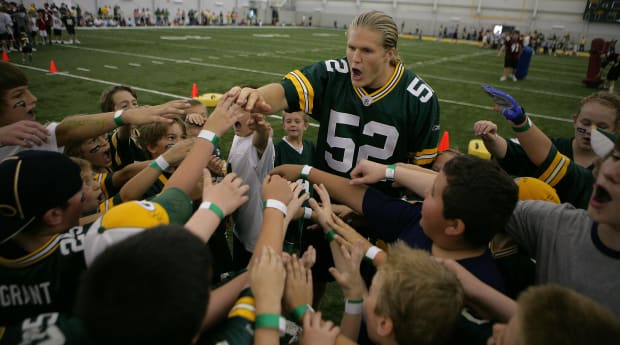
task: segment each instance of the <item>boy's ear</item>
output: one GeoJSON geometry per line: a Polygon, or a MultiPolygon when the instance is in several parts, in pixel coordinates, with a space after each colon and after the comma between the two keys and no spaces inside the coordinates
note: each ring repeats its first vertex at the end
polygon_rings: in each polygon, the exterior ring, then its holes
{"type": "Polygon", "coordinates": [[[61,208],[56,207],[56,208],[49,209],[49,210],[44,213],[42,218],[44,223],[48,226],[52,227],[61,224],[63,220],[64,212],[61,208]]]}
{"type": "Polygon", "coordinates": [[[381,318],[377,326],[377,334],[382,337],[386,338],[392,336],[394,332],[394,324],[390,317],[385,316],[381,316],[381,318]]]}
{"type": "Polygon", "coordinates": [[[152,157],[155,151],[155,147],[152,145],[146,145],[146,149],[149,153],[152,157]]]}
{"type": "Polygon", "coordinates": [[[462,236],[465,230],[465,226],[464,222],[460,219],[456,218],[458,219],[453,219],[447,220],[447,224],[444,230],[445,235],[452,236],[462,236]]]}

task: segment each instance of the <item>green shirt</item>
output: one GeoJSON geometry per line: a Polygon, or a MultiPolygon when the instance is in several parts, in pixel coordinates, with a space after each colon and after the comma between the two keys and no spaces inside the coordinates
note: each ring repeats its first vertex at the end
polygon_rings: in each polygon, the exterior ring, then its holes
{"type": "Polygon", "coordinates": [[[427,165],[432,163],[436,156],[439,136],[439,105],[435,93],[421,78],[405,68],[400,62],[386,84],[377,90],[373,90],[353,87],[348,63],[345,57],[321,62],[288,73],[281,82],[285,90],[289,111],[304,111],[321,123],[317,139],[315,166],[322,170],[346,177],[359,160],[368,159],[382,163],[409,162],[420,165],[427,165]]]}
{"type": "MultiPolygon", "coordinates": [[[[50,312],[72,313],[81,273],[86,269],[84,247],[90,245],[86,241],[88,232],[99,231],[98,222],[71,228],[65,232],[51,237],[48,242],[31,252],[26,252],[11,240],[0,249],[0,325],[10,324],[41,313],[50,312]]],[[[173,188],[151,199],[151,201],[159,204],[167,211],[171,224],[184,224],[192,214],[191,199],[179,189],[173,188]]]]}

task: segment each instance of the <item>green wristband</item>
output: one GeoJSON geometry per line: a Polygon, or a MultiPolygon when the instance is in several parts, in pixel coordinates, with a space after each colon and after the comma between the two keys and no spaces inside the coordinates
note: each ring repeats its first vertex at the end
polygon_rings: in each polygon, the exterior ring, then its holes
{"type": "Polygon", "coordinates": [[[199,208],[202,208],[210,210],[216,214],[220,220],[221,222],[225,217],[224,213],[220,207],[213,203],[208,201],[203,201],[205,202],[202,202],[199,208]]]}
{"type": "Polygon", "coordinates": [[[256,314],[255,324],[255,328],[267,328],[280,329],[280,315],[276,314],[258,314],[257,316],[256,314]]]}
{"type": "Polygon", "coordinates": [[[512,130],[519,133],[524,132],[530,129],[532,124],[532,123],[529,117],[528,117],[526,122],[522,125],[517,127],[512,127],[512,130]]]}
{"type": "Polygon", "coordinates": [[[335,235],[337,235],[337,233],[334,229],[330,229],[325,235],[325,236],[328,241],[328,242],[332,242],[334,239],[335,235]]]}
{"type": "Polygon", "coordinates": [[[120,127],[125,125],[124,121],[123,121],[121,116],[124,111],[124,109],[122,109],[115,112],[113,119],[116,125],[120,127]]]}
{"type": "Polygon", "coordinates": [[[293,319],[297,321],[301,321],[306,312],[309,311],[313,312],[314,311],[310,305],[306,304],[302,304],[294,308],[292,312],[293,319]]]}

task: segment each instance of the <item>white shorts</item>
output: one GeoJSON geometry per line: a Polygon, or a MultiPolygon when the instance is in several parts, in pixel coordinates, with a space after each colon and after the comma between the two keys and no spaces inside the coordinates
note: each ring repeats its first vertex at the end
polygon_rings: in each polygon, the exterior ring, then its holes
{"type": "Polygon", "coordinates": [[[39,30],[39,33],[40,37],[47,37],[48,35],[47,36],[47,31],[45,30],[39,30]]]}

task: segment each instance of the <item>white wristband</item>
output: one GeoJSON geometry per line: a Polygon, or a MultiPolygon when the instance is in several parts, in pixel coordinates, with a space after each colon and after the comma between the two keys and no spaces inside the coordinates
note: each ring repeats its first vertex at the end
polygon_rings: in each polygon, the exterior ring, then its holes
{"type": "Polygon", "coordinates": [[[155,159],[156,164],[163,170],[161,171],[165,171],[170,165],[163,156],[162,154],[155,159]]]}
{"type": "Polygon", "coordinates": [[[373,261],[378,253],[382,251],[379,247],[375,246],[371,246],[366,252],[364,257],[371,261],[373,261]]]}
{"type": "Polygon", "coordinates": [[[347,299],[345,303],[345,308],[344,312],[347,314],[352,315],[358,315],[362,314],[363,308],[363,300],[350,301],[347,299]]]}
{"type": "Polygon", "coordinates": [[[204,139],[210,142],[214,145],[216,145],[219,139],[215,133],[211,131],[207,130],[201,130],[199,133],[198,138],[204,139]]]}
{"type": "Polygon", "coordinates": [[[305,180],[307,180],[309,175],[312,168],[312,166],[308,165],[304,165],[304,166],[301,171],[301,178],[305,180]]]}
{"type": "Polygon", "coordinates": [[[395,172],[395,168],[396,168],[395,164],[389,164],[391,165],[387,165],[385,173],[385,179],[388,181],[392,181],[394,180],[395,172]]]}
{"type": "Polygon", "coordinates": [[[312,214],[313,212],[312,208],[308,207],[304,207],[304,219],[308,219],[307,220],[311,219],[312,214]]]}
{"type": "Polygon", "coordinates": [[[266,199],[263,204],[264,208],[273,208],[277,209],[283,213],[286,218],[287,214],[287,206],[283,203],[281,201],[273,199],[266,199]]]}

